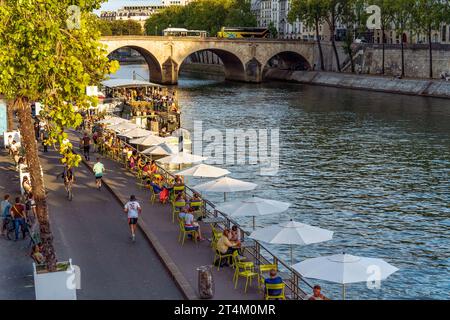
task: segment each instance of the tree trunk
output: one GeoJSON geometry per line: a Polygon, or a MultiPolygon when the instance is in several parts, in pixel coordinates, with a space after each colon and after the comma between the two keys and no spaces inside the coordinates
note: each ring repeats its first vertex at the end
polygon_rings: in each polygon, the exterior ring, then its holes
{"type": "Polygon", "coordinates": [[[404,47],[403,36],[403,32],[401,36],[401,42],[400,40],[401,44],[401,77],[403,78],[405,75],[405,71],[404,54],[404,47]]]}
{"type": "Polygon", "coordinates": [[[431,27],[428,28],[428,32],[429,50],[429,76],[431,80],[433,77],[433,61],[432,44],[432,38],[431,31],[432,33],[431,27]]]}
{"type": "Polygon", "coordinates": [[[319,33],[319,21],[317,18],[315,21],[316,37],[319,51],[320,61],[320,67],[321,71],[323,71],[325,70],[324,65],[324,60],[323,53],[322,49],[320,36],[319,33]]]}
{"type": "Polygon", "coordinates": [[[40,225],[40,233],[43,246],[43,254],[45,258],[48,270],[51,271],[56,271],[56,259],[55,250],[53,246],[53,236],[50,227],[46,194],[44,180],[40,162],[38,156],[38,152],[33,125],[33,120],[31,114],[31,106],[26,98],[20,97],[22,98],[16,98],[14,102],[20,121],[20,127],[21,141],[25,151],[33,189],[33,194],[36,202],[37,218],[40,225]]]}
{"type": "Polygon", "coordinates": [[[8,131],[13,131],[14,127],[14,108],[13,101],[9,100],[7,104],[7,125],[8,131]]]}
{"type": "Polygon", "coordinates": [[[337,50],[337,49],[335,41],[335,27],[334,25],[330,25],[330,35],[335,56],[337,67],[338,72],[341,72],[341,69],[339,57],[337,50]]]}
{"type": "Polygon", "coordinates": [[[384,76],[385,72],[385,28],[383,24],[382,29],[382,73],[384,76]]]}

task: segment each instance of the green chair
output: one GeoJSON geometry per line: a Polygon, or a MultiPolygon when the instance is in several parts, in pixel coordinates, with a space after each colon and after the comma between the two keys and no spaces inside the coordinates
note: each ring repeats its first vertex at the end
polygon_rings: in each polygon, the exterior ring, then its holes
{"type": "Polygon", "coordinates": [[[183,247],[186,237],[186,236],[190,234],[194,240],[194,241],[197,245],[197,231],[193,230],[186,230],[185,227],[184,221],[183,219],[179,219],[179,224],[180,234],[179,232],[178,242],[180,242],[182,238],[182,245],[183,247]]]}
{"type": "Polygon", "coordinates": [[[180,213],[180,209],[178,208],[182,208],[186,206],[186,202],[182,201],[183,202],[177,201],[179,202],[172,202],[172,221],[174,224],[175,220],[175,216],[180,213]]]}
{"type": "Polygon", "coordinates": [[[265,300],[269,300],[276,299],[286,300],[285,293],[285,283],[280,283],[282,284],[265,284],[265,300]],[[269,290],[281,290],[281,293],[278,295],[269,295],[269,290]]]}
{"type": "Polygon", "coordinates": [[[224,259],[228,259],[228,263],[230,264],[230,262],[232,259],[232,254],[223,254],[219,251],[217,249],[217,242],[215,242],[213,247],[215,254],[214,258],[214,262],[218,260],[216,259],[220,259],[218,261],[218,266],[217,270],[219,271],[220,270],[221,262],[224,259]]]}
{"type": "Polygon", "coordinates": [[[203,210],[202,205],[203,205],[202,201],[193,201],[195,202],[190,202],[190,206],[193,207],[199,207],[193,212],[192,212],[193,214],[196,218],[203,217],[203,210]]]}
{"type": "Polygon", "coordinates": [[[253,262],[236,262],[235,268],[235,290],[237,287],[237,285],[239,277],[243,277],[246,278],[245,291],[244,290],[245,294],[247,291],[248,285],[252,283],[255,277],[258,283],[258,289],[260,286],[258,279],[258,273],[254,272],[253,269],[253,262]]]}

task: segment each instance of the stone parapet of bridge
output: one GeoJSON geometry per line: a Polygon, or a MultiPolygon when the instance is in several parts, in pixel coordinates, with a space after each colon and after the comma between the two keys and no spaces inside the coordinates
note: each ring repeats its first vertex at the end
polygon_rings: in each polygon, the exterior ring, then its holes
{"type": "Polygon", "coordinates": [[[180,67],[185,59],[193,53],[206,50],[214,53],[220,58],[224,66],[225,78],[229,80],[258,83],[262,81],[264,68],[272,58],[277,56],[292,66],[301,65],[303,69],[310,69],[315,60],[314,42],[304,42],[296,40],[245,39],[192,38],[178,37],[146,36],[110,36],[101,38],[101,42],[106,45],[107,55],[118,49],[126,47],[136,50],[144,57],[149,67],[150,81],[163,84],[177,84],[180,67]]]}

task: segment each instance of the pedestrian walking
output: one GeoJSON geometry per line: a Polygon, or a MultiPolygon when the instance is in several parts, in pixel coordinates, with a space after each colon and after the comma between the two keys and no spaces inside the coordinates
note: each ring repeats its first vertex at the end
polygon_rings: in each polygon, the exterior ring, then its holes
{"type": "Polygon", "coordinates": [[[84,133],[84,135],[82,139],[83,141],[83,149],[84,155],[86,160],[89,161],[90,146],[91,140],[87,133],[84,133]]]}
{"type": "Polygon", "coordinates": [[[134,243],[135,239],[135,230],[139,215],[142,211],[141,207],[139,203],[136,199],[135,195],[131,195],[129,201],[125,204],[124,208],[124,212],[127,213],[128,217],[128,223],[130,227],[131,234],[131,238],[134,243]]]}
{"type": "Polygon", "coordinates": [[[21,231],[24,239],[26,235],[27,228],[25,220],[26,218],[25,205],[21,204],[20,197],[16,197],[15,202],[11,209],[11,213],[13,220],[14,218],[15,230],[15,240],[16,242],[19,238],[19,228],[21,231]]]}

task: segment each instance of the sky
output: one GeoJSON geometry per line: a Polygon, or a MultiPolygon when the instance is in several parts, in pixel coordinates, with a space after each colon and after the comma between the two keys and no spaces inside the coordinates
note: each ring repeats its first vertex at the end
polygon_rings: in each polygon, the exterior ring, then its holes
{"type": "Polygon", "coordinates": [[[150,5],[161,4],[161,0],[110,0],[104,3],[99,11],[104,11],[113,10],[129,5],[150,5]]]}

